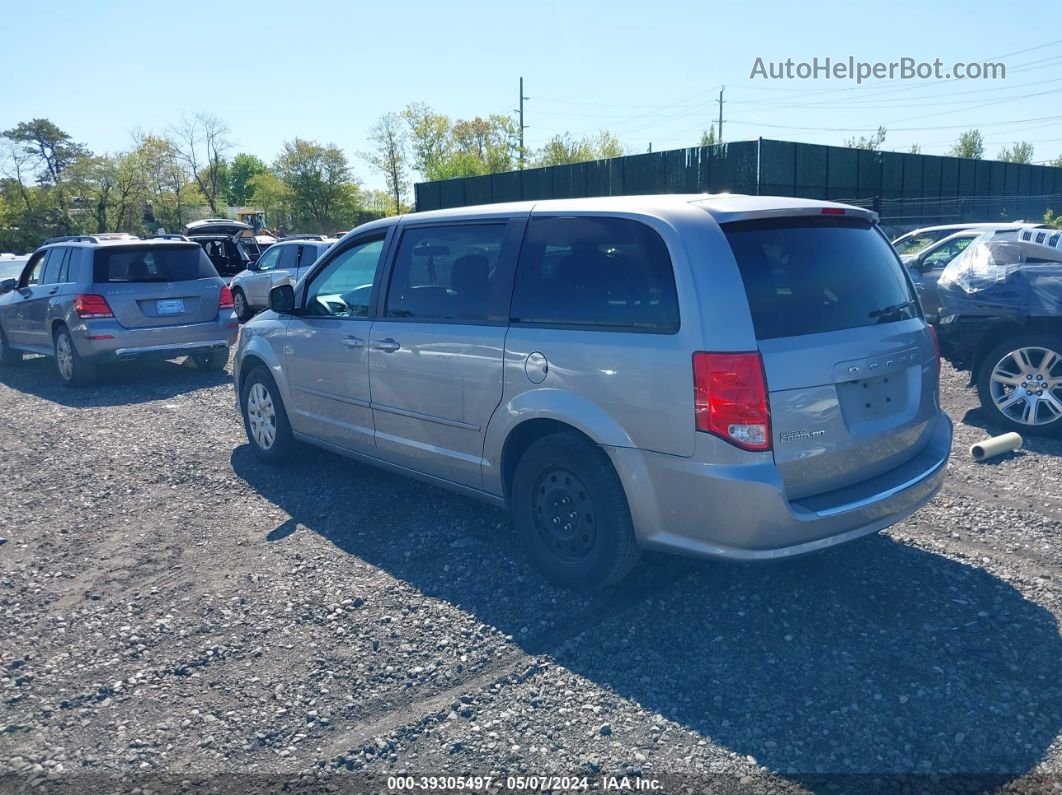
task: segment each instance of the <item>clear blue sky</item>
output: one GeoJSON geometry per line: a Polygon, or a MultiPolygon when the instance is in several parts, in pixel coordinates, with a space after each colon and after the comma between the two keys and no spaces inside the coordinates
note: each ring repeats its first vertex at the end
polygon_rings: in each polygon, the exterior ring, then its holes
{"type": "Polygon", "coordinates": [[[963,3],[757,2],[655,2],[420,0],[401,2],[277,2],[152,2],[33,3],[10,0],[0,10],[4,33],[0,56],[0,130],[34,117],[47,117],[97,152],[127,148],[131,129],[164,130],[184,113],[211,112],[227,121],[235,147],[271,161],[285,140],[298,136],[339,144],[349,153],[357,175],[371,188],[383,183],[356,154],[367,149],[366,134],[379,115],[420,100],[455,118],[513,111],[519,76],[525,77],[527,143],[532,149],[553,133],[611,129],[632,152],[691,146],[718,112],[715,99],[725,83],[724,139],[765,137],[835,144],[885,125],[887,149],[907,150],[916,141],[925,153],[944,153],[964,127],[981,127],[989,158],[1015,139],[1032,141],[1037,162],[1062,154],[1062,36],[1035,9],[978,0],[963,3]],[[837,81],[749,79],[755,61],[809,60],[815,56],[873,61],[941,59],[944,63],[1000,60],[1008,67],[1006,80],[837,81]]]}

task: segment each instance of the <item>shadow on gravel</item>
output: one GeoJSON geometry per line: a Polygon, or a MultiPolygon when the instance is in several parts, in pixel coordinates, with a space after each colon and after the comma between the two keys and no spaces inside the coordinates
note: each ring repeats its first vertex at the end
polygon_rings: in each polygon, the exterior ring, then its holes
{"type": "MultiPolygon", "coordinates": [[[[232,465],[238,476],[293,517],[270,533],[267,540],[280,543],[293,532],[311,531],[432,597],[448,601],[511,637],[530,653],[548,653],[568,669],[779,773],[817,789],[823,782],[815,774],[997,774],[994,785],[1032,770],[1062,728],[1062,640],[1052,615],[988,572],[878,536],[813,556],[771,565],[746,566],[651,556],[621,585],[586,597],[545,586],[524,561],[504,513],[424,485],[310,449],[288,470],[271,469],[256,461],[246,445],[233,452],[232,465]]],[[[623,731],[648,732],[648,725],[623,727],[623,731]]]]}
{"type": "MultiPolygon", "coordinates": [[[[1062,439],[1035,435],[1027,433],[1021,433],[1023,442],[1021,450],[1026,451],[1054,455],[1062,455],[1062,439]]],[[[968,426],[983,429],[988,437],[999,435],[1008,432],[1008,429],[990,422],[985,412],[980,408],[975,408],[967,411],[962,419],[962,423],[968,426]]]]}
{"type": "Polygon", "coordinates": [[[199,371],[189,360],[166,361],[122,362],[100,369],[98,382],[88,386],[73,388],[65,386],[60,382],[52,358],[34,357],[14,366],[0,369],[0,384],[27,394],[72,408],[82,408],[137,404],[164,399],[233,382],[230,371],[212,372],[199,371]]]}

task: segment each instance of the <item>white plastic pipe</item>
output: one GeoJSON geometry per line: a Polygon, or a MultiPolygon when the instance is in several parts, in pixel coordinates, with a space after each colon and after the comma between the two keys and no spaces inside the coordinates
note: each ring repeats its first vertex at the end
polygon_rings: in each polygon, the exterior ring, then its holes
{"type": "Polygon", "coordinates": [[[1019,433],[1011,432],[984,440],[971,446],[970,453],[974,460],[980,462],[988,459],[1020,448],[1024,442],[1019,433]]]}

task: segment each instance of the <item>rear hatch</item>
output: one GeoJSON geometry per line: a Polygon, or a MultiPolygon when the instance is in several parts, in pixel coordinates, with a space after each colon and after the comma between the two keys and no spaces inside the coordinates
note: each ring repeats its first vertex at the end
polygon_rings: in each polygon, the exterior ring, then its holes
{"type": "Polygon", "coordinates": [[[222,281],[199,245],[191,243],[176,243],[167,245],[118,246],[97,248],[94,257],[94,291],[105,297],[118,323],[127,328],[151,328],[211,321],[217,319],[222,281]]]}
{"type": "Polygon", "coordinates": [[[870,479],[894,468],[920,453],[938,411],[936,353],[930,329],[923,320],[914,291],[890,244],[868,218],[827,207],[829,214],[759,218],[722,224],[745,284],[769,391],[774,456],[791,500],[826,492],[870,479]]]}

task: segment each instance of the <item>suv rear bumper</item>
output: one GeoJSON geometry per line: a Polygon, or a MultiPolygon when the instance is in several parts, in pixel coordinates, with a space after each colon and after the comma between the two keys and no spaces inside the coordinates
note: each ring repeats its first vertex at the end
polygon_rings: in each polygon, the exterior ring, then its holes
{"type": "Polygon", "coordinates": [[[626,448],[606,448],[624,484],[640,544],[648,548],[701,556],[750,561],[778,559],[809,553],[877,532],[905,519],[927,503],[942,486],[952,439],[952,422],[941,411],[923,451],[903,465],[870,480],[833,492],[795,501],[788,500],[771,454],[758,454],[753,463],[730,465],[708,463],[709,455],[684,458],[626,448]]]}
{"type": "Polygon", "coordinates": [[[90,320],[75,328],[72,335],[79,354],[86,359],[101,363],[144,358],[165,359],[211,352],[229,348],[235,343],[238,324],[231,312],[225,312],[218,320],[177,326],[136,329],[126,329],[113,320],[90,320]]]}

